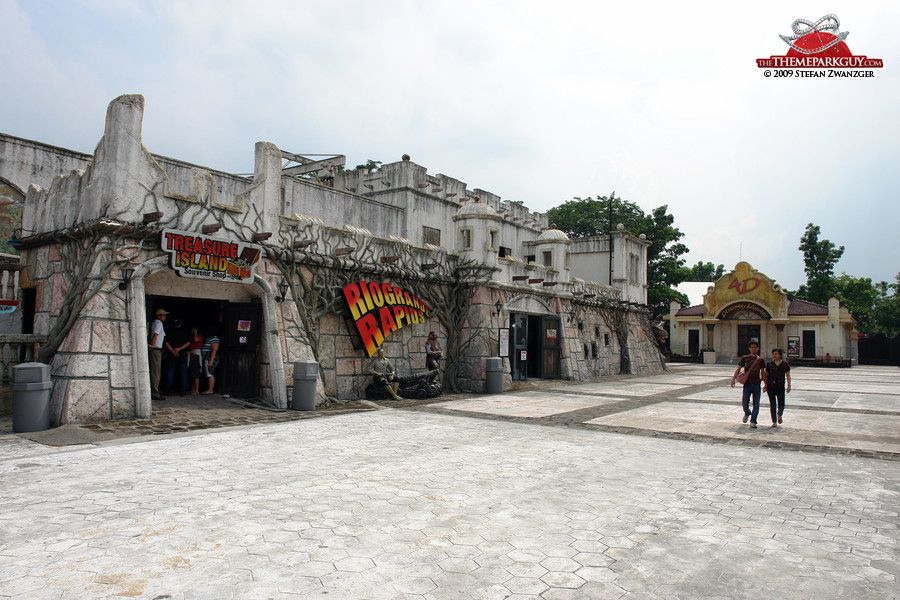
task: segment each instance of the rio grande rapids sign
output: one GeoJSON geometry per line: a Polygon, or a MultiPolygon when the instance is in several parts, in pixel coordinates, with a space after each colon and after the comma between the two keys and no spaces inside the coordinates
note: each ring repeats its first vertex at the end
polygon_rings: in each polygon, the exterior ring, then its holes
{"type": "Polygon", "coordinates": [[[252,282],[256,267],[262,256],[262,247],[213,238],[200,234],[169,229],[162,230],[161,249],[171,254],[171,265],[178,275],[184,277],[235,282],[252,282]]]}
{"type": "Polygon", "coordinates": [[[360,281],[343,287],[343,293],[352,317],[367,354],[371,357],[389,334],[401,328],[406,324],[424,323],[430,312],[429,307],[414,295],[400,288],[387,283],[360,281]]]}

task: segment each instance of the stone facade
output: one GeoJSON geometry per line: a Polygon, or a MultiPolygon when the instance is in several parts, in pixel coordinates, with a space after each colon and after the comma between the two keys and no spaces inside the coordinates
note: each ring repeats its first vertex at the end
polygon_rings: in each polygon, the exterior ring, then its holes
{"type": "MultiPolygon", "coordinates": [[[[377,171],[329,169],[298,178],[284,160],[305,161],[263,141],[256,144],[254,177],[250,179],[152,155],[141,145],[142,96],[123,96],[110,103],[104,135],[89,162],[71,160],[76,168],[27,188],[19,247],[24,266],[23,285],[35,289],[35,332],[50,336],[44,355],[50,357],[53,377],[52,407],[54,423],[149,415],[152,409],[147,361],[147,331],[153,308],[177,309],[180,303],[201,303],[202,310],[226,312],[235,306],[251,311],[259,348],[244,369],[257,385],[259,400],[286,408],[292,393],[292,364],[300,359],[319,361],[318,401],[359,399],[370,379],[365,373],[370,347],[361,345],[341,289],[351,282],[367,281],[419,297],[429,309],[415,316],[396,307],[397,327],[387,327],[382,346],[401,375],[425,369],[425,337],[435,330],[445,349],[446,381],[452,389],[480,392],[484,387],[486,358],[499,355],[500,333],[528,323],[528,346],[503,355],[508,386],[514,374],[584,380],[622,372],[653,373],[664,369],[646,319],[646,241],[621,229],[609,236],[574,241],[548,224],[545,216],[443,175],[433,176],[406,157],[377,171]],[[178,277],[173,269],[175,259],[162,242],[166,231],[192,232],[200,240],[253,245],[263,250],[254,275],[239,281],[178,277]]],[[[23,172],[21,164],[0,154],[0,177],[23,172]]],[[[394,322],[381,310],[382,325],[394,322]]]]}

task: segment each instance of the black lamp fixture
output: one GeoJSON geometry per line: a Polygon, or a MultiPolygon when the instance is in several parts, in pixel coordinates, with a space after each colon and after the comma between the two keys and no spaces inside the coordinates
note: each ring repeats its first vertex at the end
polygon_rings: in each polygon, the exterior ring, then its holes
{"type": "Polygon", "coordinates": [[[277,287],[278,287],[278,291],[280,295],[280,298],[278,297],[275,298],[276,302],[284,302],[289,286],[286,280],[283,276],[277,287]]]}
{"type": "Polygon", "coordinates": [[[134,269],[129,266],[125,265],[125,266],[120,267],[121,277],[121,281],[118,285],[118,288],[123,291],[127,290],[128,285],[133,276],[134,269]]]}
{"type": "Polygon", "coordinates": [[[503,303],[498,299],[494,306],[495,306],[495,310],[494,313],[498,316],[502,313],[503,303]]]}

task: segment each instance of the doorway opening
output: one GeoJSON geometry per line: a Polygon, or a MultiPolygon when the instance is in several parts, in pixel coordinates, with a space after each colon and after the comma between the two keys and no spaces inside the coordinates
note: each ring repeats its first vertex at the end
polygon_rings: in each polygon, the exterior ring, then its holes
{"type": "Polygon", "coordinates": [[[738,343],[737,356],[743,356],[749,353],[748,347],[750,342],[754,341],[760,344],[760,325],[738,325],[738,343]]]}
{"type": "MultiPolygon", "coordinates": [[[[262,327],[262,305],[258,300],[247,303],[237,303],[220,300],[186,298],[157,295],[147,295],[146,300],[147,313],[146,320],[150,324],[156,309],[164,309],[170,313],[165,324],[167,338],[174,336],[176,319],[182,320],[183,335],[189,336],[192,327],[196,326],[204,339],[214,335],[220,339],[218,353],[220,360],[215,372],[214,392],[249,399],[255,399],[259,393],[261,331],[262,327]]],[[[207,390],[207,379],[201,374],[200,381],[200,392],[207,390]]],[[[162,385],[165,385],[167,366],[164,358],[162,385]]],[[[178,390],[165,390],[177,394],[178,390]]]]}
{"type": "Polygon", "coordinates": [[[555,316],[515,314],[510,314],[511,332],[510,362],[513,380],[524,380],[528,378],[560,378],[560,353],[561,335],[560,318],[555,316]]]}

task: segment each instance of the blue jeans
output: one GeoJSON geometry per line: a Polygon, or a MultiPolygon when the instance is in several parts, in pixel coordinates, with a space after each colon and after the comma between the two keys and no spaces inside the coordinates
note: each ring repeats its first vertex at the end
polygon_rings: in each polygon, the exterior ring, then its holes
{"type": "Polygon", "coordinates": [[[165,379],[167,391],[171,394],[186,394],[189,388],[187,370],[187,365],[183,357],[173,358],[171,356],[166,365],[165,379]],[[174,388],[172,384],[176,384],[174,388]]]}
{"type": "Polygon", "coordinates": [[[743,410],[745,415],[750,415],[750,422],[756,425],[758,415],[760,408],[761,388],[761,384],[757,383],[758,384],[746,384],[743,386],[742,401],[743,410]],[[749,405],[751,394],[753,398],[753,408],[751,413],[749,405]]]}
{"type": "Polygon", "coordinates": [[[767,394],[769,398],[771,416],[773,424],[777,422],[777,417],[783,415],[785,404],[785,390],[784,386],[779,389],[773,386],[769,386],[767,389],[767,394]]]}

